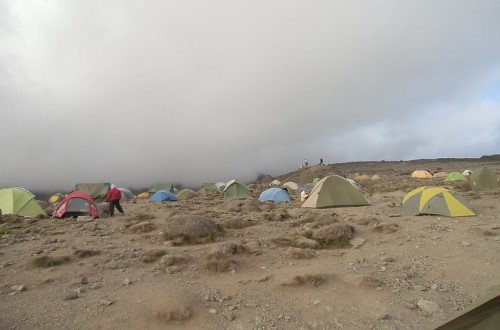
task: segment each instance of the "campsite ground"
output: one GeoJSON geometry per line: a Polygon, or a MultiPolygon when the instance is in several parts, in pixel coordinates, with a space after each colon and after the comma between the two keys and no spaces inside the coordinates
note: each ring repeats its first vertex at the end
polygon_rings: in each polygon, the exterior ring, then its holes
{"type": "MultiPolygon", "coordinates": [[[[302,209],[298,194],[292,203],[277,205],[250,200],[225,201],[219,193],[201,193],[189,200],[162,204],[151,204],[144,200],[124,203],[125,216],[106,217],[96,220],[81,216],[77,220],[27,219],[4,216],[0,237],[0,329],[7,329],[369,329],[433,329],[500,283],[499,247],[500,219],[499,191],[471,192],[465,184],[448,184],[468,199],[477,216],[464,218],[452,218],[437,216],[409,216],[402,213],[402,197],[413,188],[424,185],[444,185],[443,179],[410,179],[410,173],[416,169],[452,172],[486,166],[500,175],[500,162],[496,160],[427,160],[408,162],[368,162],[313,166],[278,177],[280,181],[310,182],[313,178],[335,173],[352,177],[355,173],[381,176],[378,180],[362,180],[362,191],[373,205],[365,207],[324,209],[302,209]],[[352,244],[311,238],[323,229],[323,235],[349,235],[347,228],[354,228],[352,244]],[[195,224],[191,239],[170,238],[168,234],[191,222],[195,224]],[[215,229],[207,219],[219,225],[215,229]]],[[[263,183],[251,185],[255,196],[268,187],[266,183],[277,178],[266,178],[263,183]]]]}

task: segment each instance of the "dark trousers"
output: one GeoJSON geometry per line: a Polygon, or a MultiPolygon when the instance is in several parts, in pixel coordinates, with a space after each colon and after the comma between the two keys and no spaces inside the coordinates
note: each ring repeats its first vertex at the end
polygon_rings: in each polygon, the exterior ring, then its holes
{"type": "Polygon", "coordinates": [[[117,210],[122,214],[124,214],[124,212],[120,204],[120,201],[118,200],[111,200],[113,201],[109,201],[109,212],[110,216],[113,216],[114,214],[114,209],[116,205],[117,210]]]}

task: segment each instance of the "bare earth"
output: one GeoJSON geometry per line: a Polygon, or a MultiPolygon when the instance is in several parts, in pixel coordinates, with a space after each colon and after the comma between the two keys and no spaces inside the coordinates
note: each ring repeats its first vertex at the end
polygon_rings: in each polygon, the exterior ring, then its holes
{"type": "MultiPolygon", "coordinates": [[[[477,217],[451,218],[436,216],[408,216],[402,213],[401,205],[404,195],[412,189],[424,185],[444,185],[443,179],[410,179],[410,173],[417,169],[452,172],[486,166],[500,175],[500,162],[472,160],[426,160],[409,162],[369,162],[313,166],[276,178],[282,181],[310,182],[314,177],[337,173],[353,178],[355,173],[381,176],[378,180],[364,180],[362,190],[373,205],[367,207],[302,209],[298,194],[291,204],[262,203],[255,200],[225,201],[219,193],[201,193],[189,200],[159,204],[139,200],[123,203],[126,214],[94,220],[82,216],[75,220],[4,218],[0,240],[0,329],[341,329],[434,329],[500,282],[499,246],[500,220],[499,191],[472,192],[463,185],[447,185],[468,199],[477,217]],[[184,221],[214,221],[219,231],[188,242],[178,238],[168,239],[168,222],[180,217],[184,221]],[[354,230],[350,244],[321,245],[310,236],[323,228],[349,228],[354,230]]],[[[250,185],[255,198],[268,187],[270,179],[264,182],[250,185]]]]}

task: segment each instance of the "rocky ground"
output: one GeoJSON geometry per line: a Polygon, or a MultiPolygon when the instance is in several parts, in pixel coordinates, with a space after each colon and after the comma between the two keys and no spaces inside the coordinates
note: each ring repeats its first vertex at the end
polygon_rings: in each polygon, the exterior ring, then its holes
{"type": "Polygon", "coordinates": [[[500,282],[499,250],[500,216],[499,190],[474,192],[464,184],[447,185],[468,199],[477,216],[464,218],[452,218],[436,216],[409,216],[402,213],[401,205],[404,195],[413,188],[424,185],[444,185],[443,179],[412,180],[409,175],[415,169],[452,172],[486,166],[500,174],[500,162],[479,160],[429,160],[409,162],[377,162],[338,164],[310,167],[251,185],[255,198],[274,179],[304,183],[329,174],[352,176],[366,173],[370,178],[362,181],[362,191],[373,205],[365,207],[322,209],[302,209],[298,194],[290,204],[261,203],[256,199],[225,201],[219,193],[201,193],[189,200],[159,204],[139,200],[123,203],[126,214],[94,220],[84,216],[75,220],[27,219],[4,215],[0,229],[0,329],[380,329],[434,329],[500,282]],[[376,180],[370,179],[376,174],[381,178],[376,180]]]}

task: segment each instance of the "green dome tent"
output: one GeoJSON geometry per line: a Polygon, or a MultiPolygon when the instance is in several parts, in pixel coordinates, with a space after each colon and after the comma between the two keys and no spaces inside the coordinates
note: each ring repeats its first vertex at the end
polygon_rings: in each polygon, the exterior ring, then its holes
{"type": "Polygon", "coordinates": [[[309,193],[309,197],[304,202],[301,207],[308,208],[342,207],[359,206],[369,206],[370,203],[359,190],[343,177],[336,175],[330,175],[320,180],[309,193]]]}
{"type": "Polygon", "coordinates": [[[15,214],[21,216],[35,217],[41,215],[45,215],[45,212],[35,199],[35,196],[30,192],[23,188],[15,187],[13,188],[6,188],[0,189],[0,208],[3,214],[15,214]]]}
{"type": "Polygon", "coordinates": [[[457,172],[452,172],[448,174],[444,180],[444,181],[448,182],[449,181],[467,181],[467,177],[461,173],[457,172]]]}
{"type": "Polygon", "coordinates": [[[498,188],[497,178],[495,173],[485,167],[481,167],[476,169],[470,174],[469,179],[472,189],[476,191],[481,190],[494,189],[498,188]]]}
{"type": "Polygon", "coordinates": [[[252,196],[251,192],[247,186],[235,180],[232,180],[227,183],[225,188],[223,192],[224,194],[224,199],[250,198],[252,197],[252,196]]]}
{"type": "Polygon", "coordinates": [[[187,188],[179,191],[176,196],[178,200],[187,200],[193,198],[195,195],[196,197],[196,192],[194,190],[187,188]]]}

